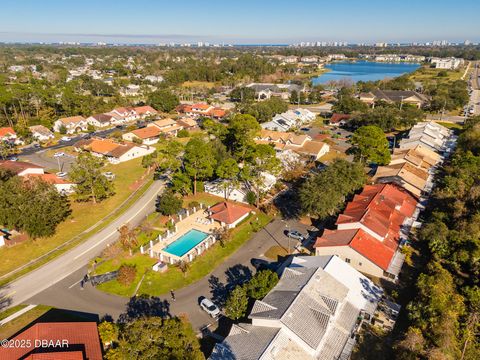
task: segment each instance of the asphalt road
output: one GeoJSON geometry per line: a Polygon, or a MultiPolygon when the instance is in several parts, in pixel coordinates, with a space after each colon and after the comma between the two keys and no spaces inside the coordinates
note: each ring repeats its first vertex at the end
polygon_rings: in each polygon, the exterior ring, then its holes
{"type": "MultiPolygon", "coordinates": [[[[286,222],[275,220],[253,236],[249,241],[211,273],[197,282],[175,292],[176,302],[171,301],[170,293],[160,297],[158,303],[166,304],[169,309],[169,313],[175,315],[186,314],[194,328],[198,330],[208,325],[215,327],[215,321],[208,316],[198,305],[198,299],[202,296],[208,297],[221,306],[229,289],[245,280],[255,272],[255,268],[251,264],[251,259],[261,259],[269,261],[263,254],[272,246],[278,245],[292,249],[297,244],[297,240],[289,239],[285,236],[286,229],[296,229],[306,235],[309,227],[294,220],[286,222]]],[[[129,299],[104,293],[87,284],[82,291],[79,283],[88,269],[84,266],[26,301],[31,304],[44,304],[59,308],[98,314],[99,318],[109,315],[115,319],[126,310],[129,299]]]]}
{"type": "MultiPolygon", "coordinates": [[[[81,134],[79,135],[67,135],[71,140],[67,142],[61,142],[57,144],[48,147],[38,148],[34,147],[33,144],[23,147],[20,151],[18,155],[30,155],[39,152],[43,150],[51,150],[60,149],[64,147],[73,145],[78,141],[82,139],[86,134],[81,134]]],[[[92,135],[99,137],[104,137],[108,136],[112,132],[120,130],[120,129],[115,127],[110,129],[102,130],[95,131],[92,135]]]]}
{"type": "Polygon", "coordinates": [[[7,306],[14,306],[22,303],[52,286],[74,273],[88,264],[89,260],[98,255],[105,246],[117,240],[118,236],[117,229],[127,222],[133,225],[137,225],[150,213],[154,210],[155,202],[157,194],[163,189],[164,183],[159,181],[155,181],[139,200],[136,201],[130,208],[102,230],[93,235],[81,244],[37,269],[6,285],[0,289],[0,300],[4,303],[8,300],[7,306]]]}

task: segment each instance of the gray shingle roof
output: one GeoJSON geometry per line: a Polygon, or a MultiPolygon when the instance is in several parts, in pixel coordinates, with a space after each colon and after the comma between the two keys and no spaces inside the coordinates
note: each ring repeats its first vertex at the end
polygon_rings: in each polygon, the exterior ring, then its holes
{"type": "Polygon", "coordinates": [[[209,358],[211,360],[258,360],[268,346],[280,330],[280,328],[253,326],[249,324],[234,324],[231,329],[229,335],[221,344],[217,344],[209,358]]]}
{"type": "Polygon", "coordinates": [[[293,332],[309,345],[311,348],[316,349],[320,343],[327,329],[331,315],[332,315],[329,309],[325,308],[322,304],[316,301],[308,295],[301,293],[297,298],[294,304],[284,317],[282,318],[282,322],[293,332]]]}
{"type": "Polygon", "coordinates": [[[355,327],[360,311],[365,305],[359,298],[358,292],[364,291],[353,285],[347,286],[343,281],[336,278],[334,274],[324,269],[333,257],[305,257],[285,269],[278,283],[263,300],[255,302],[250,317],[255,325],[241,324],[233,327],[229,335],[222,344],[217,344],[210,358],[212,360],[256,360],[261,358],[267,360],[313,359],[314,358],[330,360],[347,358],[351,351],[350,342],[354,343],[351,334],[355,327]]]}

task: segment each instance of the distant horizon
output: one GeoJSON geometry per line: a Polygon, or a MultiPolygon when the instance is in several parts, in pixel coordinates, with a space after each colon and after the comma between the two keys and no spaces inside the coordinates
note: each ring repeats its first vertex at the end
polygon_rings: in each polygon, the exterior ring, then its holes
{"type": "Polygon", "coordinates": [[[470,45],[475,44],[480,44],[480,40],[475,38],[455,39],[438,38],[428,39],[407,39],[400,41],[393,40],[377,41],[350,41],[347,39],[342,40],[310,39],[299,39],[288,41],[283,41],[272,39],[240,39],[236,41],[215,40],[214,38],[207,36],[203,38],[198,36],[181,35],[127,34],[46,34],[40,33],[36,34],[26,33],[9,33],[0,31],[0,43],[5,44],[62,44],[66,43],[93,44],[104,43],[108,45],[150,45],[157,46],[160,44],[164,44],[168,45],[173,43],[177,45],[188,44],[196,46],[198,43],[212,45],[255,46],[288,46],[303,43],[344,43],[348,45],[356,45],[360,44],[371,45],[378,43],[397,44],[406,45],[416,43],[422,44],[429,43],[436,41],[446,41],[450,44],[462,44],[466,41],[470,41],[470,45]]]}
{"type": "Polygon", "coordinates": [[[84,0],[80,3],[57,0],[3,0],[0,18],[0,42],[69,42],[92,43],[99,42],[129,44],[134,43],[148,44],[169,43],[193,43],[200,42],[239,44],[288,44],[317,41],[360,43],[387,42],[391,43],[430,42],[436,40],[445,40],[456,43],[468,40],[476,43],[480,42],[480,28],[477,23],[480,10],[480,2],[471,0],[459,0],[454,3],[444,0],[427,0],[421,1],[407,0],[397,3],[374,0],[364,3],[353,0],[342,0],[335,2],[320,0],[297,0],[294,4],[286,0],[264,1],[246,0],[236,3],[217,0],[202,1],[196,0],[162,1],[138,0],[134,2],[126,0],[84,0]]]}

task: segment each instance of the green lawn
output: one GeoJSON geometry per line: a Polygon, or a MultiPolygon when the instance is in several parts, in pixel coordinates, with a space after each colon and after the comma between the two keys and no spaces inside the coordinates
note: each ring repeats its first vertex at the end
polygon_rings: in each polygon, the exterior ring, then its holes
{"type": "MultiPolygon", "coordinates": [[[[72,213],[70,217],[58,226],[56,234],[48,238],[40,238],[34,241],[29,241],[10,247],[4,247],[0,249],[0,256],[3,260],[0,264],[0,275],[3,275],[13,270],[46,253],[96,225],[102,219],[114,213],[117,208],[124,203],[133,192],[144,184],[146,185],[151,183],[151,176],[139,181],[145,170],[141,166],[141,158],[116,165],[109,165],[105,166],[105,171],[111,171],[116,174],[115,185],[116,194],[110,198],[98,204],[71,202],[72,213]]],[[[140,195],[148,187],[144,186],[138,193],[136,197],[140,195]]],[[[101,226],[107,225],[109,221],[105,221],[101,226]]],[[[89,235],[84,233],[81,237],[85,238],[89,235]]],[[[9,279],[4,279],[1,283],[5,283],[9,279]]],[[[110,222],[114,218],[109,218],[110,222]]]]}
{"type": "Polygon", "coordinates": [[[0,320],[2,320],[15,313],[18,311],[19,311],[26,307],[28,305],[19,305],[12,307],[0,313],[0,320]]]}
{"type": "Polygon", "coordinates": [[[441,122],[437,122],[437,124],[441,125],[449,129],[456,129],[461,130],[463,129],[463,125],[457,123],[441,122]]]}
{"type": "Polygon", "coordinates": [[[144,271],[146,271],[145,277],[139,289],[138,294],[145,294],[157,296],[166,293],[172,289],[178,289],[184,287],[201,279],[206,276],[211,272],[242,246],[254,234],[254,229],[258,230],[270,222],[271,218],[263,213],[259,213],[256,215],[252,215],[241,224],[237,228],[233,230],[231,239],[226,243],[224,247],[217,243],[199,257],[192,262],[185,276],[176,266],[170,266],[167,272],[163,273],[152,272],[151,267],[156,261],[145,255],[136,255],[130,259],[110,261],[98,267],[96,273],[102,273],[118,269],[122,262],[136,264],[138,269],[136,281],[127,289],[114,280],[97,287],[101,290],[123,296],[132,296],[135,289],[142,276],[144,271]]]}
{"type": "Polygon", "coordinates": [[[97,288],[103,291],[126,297],[132,296],[136,288],[144,273],[150,269],[158,261],[142,254],[138,254],[122,260],[116,259],[107,261],[98,266],[95,273],[100,274],[117,270],[123,264],[134,265],[137,270],[136,277],[130,286],[125,286],[121,284],[116,280],[113,280],[99,285],[97,288]]]}
{"type": "Polygon", "coordinates": [[[449,82],[451,81],[460,80],[465,70],[463,67],[457,70],[448,70],[431,68],[424,66],[416,70],[416,71],[409,75],[409,78],[414,81],[435,80],[439,83],[449,82]],[[441,72],[446,72],[448,76],[437,76],[441,72]]]}
{"type": "Polygon", "coordinates": [[[184,206],[188,206],[189,202],[196,201],[205,205],[210,206],[217,204],[218,202],[225,201],[224,198],[212,195],[207,193],[201,192],[200,192],[195,195],[188,196],[184,198],[184,206]]]}

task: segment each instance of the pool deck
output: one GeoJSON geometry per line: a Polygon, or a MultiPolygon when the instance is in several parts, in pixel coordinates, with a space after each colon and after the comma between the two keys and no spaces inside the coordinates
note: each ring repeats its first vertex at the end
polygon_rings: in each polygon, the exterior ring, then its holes
{"type": "Polygon", "coordinates": [[[204,232],[208,234],[212,234],[213,230],[222,226],[219,223],[215,221],[213,223],[205,224],[209,221],[208,216],[204,209],[200,209],[186,218],[176,224],[177,231],[174,235],[166,239],[159,242],[152,247],[152,251],[159,253],[167,246],[175,241],[190,230],[195,229],[204,232]],[[198,222],[197,219],[201,219],[202,223],[198,222]]]}

